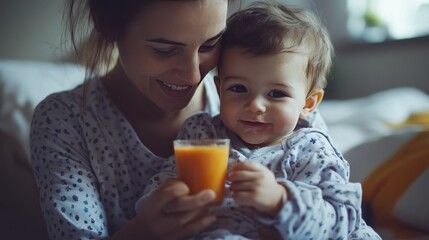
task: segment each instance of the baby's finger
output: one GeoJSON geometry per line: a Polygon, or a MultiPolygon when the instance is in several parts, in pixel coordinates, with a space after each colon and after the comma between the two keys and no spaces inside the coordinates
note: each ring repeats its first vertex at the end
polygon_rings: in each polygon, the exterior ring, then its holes
{"type": "Polygon", "coordinates": [[[230,187],[230,191],[234,192],[243,191],[252,191],[254,190],[256,186],[254,181],[242,181],[240,182],[232,182],[231,186],[230,187]]]}
{"type": "Polygon", "coordinates": [[[267,172],[263,170],[265,169],[256,169],[256,168],[252,170],[248,170],[238,169],[231,172],[228,177],[228,180],[232,182],[247,181],[254,181],[258,179],[263,179],[267,172]]]}
{"type": "Polygon", "coordinates": [[[241,170],[239,171],[235,171],[231,172],[229,176],[228,175],[228,180],[232,182],[250,181],[255,178],[255,176],[254,172],[241,170]]]}

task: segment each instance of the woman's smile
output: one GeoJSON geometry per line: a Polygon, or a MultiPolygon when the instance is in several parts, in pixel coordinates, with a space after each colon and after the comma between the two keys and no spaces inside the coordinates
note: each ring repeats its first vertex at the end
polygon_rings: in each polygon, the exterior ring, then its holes
{"type": "Polygon", "coordinates": [[[182,97],[187,95],[191,93],[194,88],[190,85],[177,85],[168,83],[158,80],[157,81],[160,86],[162,91],[168,96],[173,97],[182,97]]]}

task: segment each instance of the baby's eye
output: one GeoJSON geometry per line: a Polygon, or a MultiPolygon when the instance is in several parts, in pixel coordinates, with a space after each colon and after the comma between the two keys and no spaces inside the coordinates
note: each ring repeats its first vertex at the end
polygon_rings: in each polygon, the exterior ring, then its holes
{"type": "Polygon", "coordinates": [[[241,85],[234,85],[230,87],[227,89],[233,92],[240,93],[248,92],[247,91],[247,90],[245,86],[241,85]]]}
{"type": "Polygon", "coordinates": [[[276,90],[272,90],[274,91],[270,91],[268,94],[269,97],[276,98],[280,98],[287,97],[287,93],[286,95],[284,92],[276,90]]]}

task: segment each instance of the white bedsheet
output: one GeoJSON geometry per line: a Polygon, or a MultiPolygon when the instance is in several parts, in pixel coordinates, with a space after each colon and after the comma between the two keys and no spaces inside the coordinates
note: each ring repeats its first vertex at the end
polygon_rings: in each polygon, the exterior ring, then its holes
{"type": "Polygon", "coordinates": [[[397,124],[405,120],[411,113],[429,111],[429,95],[419,89],[410,87],[396,88],[387,90],[365,97],[347,100],[325,100],[320,104],[319,109],[328,126],[330,134],[339,150],[344,153],[357,146],[366,142],[374,140],[378,138],[393,134],[396,130],[390,127],[389,124],[397,124]]]}
{"type": "Polygon", "coordinates": [[[26,152],[29,157],[29,130],[31,119],[33,109],[41,100],[51,93],[71,88],[83,82],[85,72],[83,68],[77,65],[71,64],[63,64],[46,62],[11,60],[0,60],[0,130],[12,135],[21,142],[26,152]]]}

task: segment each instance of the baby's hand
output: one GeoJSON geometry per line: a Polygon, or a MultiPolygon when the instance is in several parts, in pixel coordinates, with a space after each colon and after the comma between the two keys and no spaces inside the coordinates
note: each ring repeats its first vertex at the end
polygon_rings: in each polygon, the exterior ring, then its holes
{"type": "Polygon", "coordinates": [[[228,179],[231,183],[230,189],[233,194],[234,200],[240,205],[253,207],[259,211],[266,213],[272,216],[276,216],[287,199],[287,193],[285,188],[277,182],[272,172],[264,166],[255,162],[240,162],[234,164],[228,179]]]}

